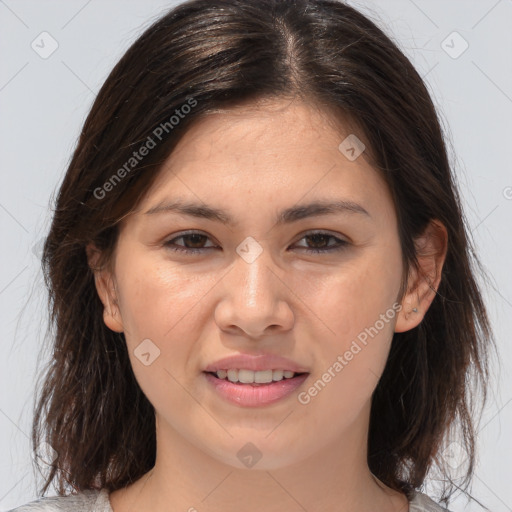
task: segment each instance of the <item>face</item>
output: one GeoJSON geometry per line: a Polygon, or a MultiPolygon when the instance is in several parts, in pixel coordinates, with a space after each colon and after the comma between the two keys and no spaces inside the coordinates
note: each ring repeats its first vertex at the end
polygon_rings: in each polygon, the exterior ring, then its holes
{"type": "Polygon", "coordinates": [[[190,129],[170,156],[137,211],[122,222],[112,273],[97,280],[98,291],[106,305],[105,321],[111,329],[124,332],[135,376],[157,413],[157,434],[188,441],[190,446],[234,467],[248,465],[242,455],[262,455],[259,469],[283,467],[351,439],[367,425],[370,400],[386,362],[400,307],[396,302],[402,278],[401,251],[394,208],[386,183],[366,160],[364,151],[356,160],[348,142],[338,148],[351,131],[341,130],[323,113],[301,102],[276,101],[213,114],[190,129]],[[113,303],[109,301],[109,277],[115,286],[113,303]],[[221,378],[228,369],[230,379],[248,381],[235,383],[221,378]],[[240,355],[246,359],[218,362],[224,358],[240,355]],[[220,370],[216,377],[206,370],[220,370]]]}

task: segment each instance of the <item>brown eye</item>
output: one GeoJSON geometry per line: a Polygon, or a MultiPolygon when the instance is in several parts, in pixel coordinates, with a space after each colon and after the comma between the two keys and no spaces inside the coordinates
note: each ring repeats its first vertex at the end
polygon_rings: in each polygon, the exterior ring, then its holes
{"type": "Polygon", "coordinates": [[[192,253],[200,253],[207,249],[210,249],[216,246],[208,246],[210,247],[204,245],[209,238],[208,236],[200,233],[193,232],[191,233],[185,233],[164,243],[165,247],[177,252],[192,253]],[[178,244],[175,242],[179,240],[183,240],[184,244],[178,244]]]}
{"type": "Polygon", "coordinates": [[[325,253],[342,249],[350,243],[340,239],[328,233],[320,232],[305,235],[301,240],[306,240],[308,247],[304,248],[305,252],[312,253],[325,253]],[[334,244],[330,241],[334,241],[334,244]]]}
{"type": "Polygon", "coordinates": [[[191,246],[193,247],[187,247],[190,248],[202,248],[202,247],[205,242],[207,238],[205,235],[195,234],[191,234],[189,235],[185,235],[181,237],[184,240],[188,240],[191,246]]]}

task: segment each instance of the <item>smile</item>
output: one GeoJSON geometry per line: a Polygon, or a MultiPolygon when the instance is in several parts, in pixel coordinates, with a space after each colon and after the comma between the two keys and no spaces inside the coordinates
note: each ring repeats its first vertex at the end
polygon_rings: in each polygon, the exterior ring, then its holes
{"type": "Polygon", "coordinates": [[[239,382],[245,384],[249,384],[253,383],[262,384],[269,383],[273,381],[280,381],[284,379],[289,379],[294,377],[296,373],[292,371],[279,369],[275,370],[270,369],[261,371],[256,371],[245,369],[230,369],[226,370],[219,370],[216,372],[212,372],[220,379],[226,379],[234,383],[239,382]]]}
{"type": "Polygon", "coordinates": [[[214,372],[203,372],[210,387],[215,391],[216,395],[233,404],[244,407],[259,407],[272,404],[290,397],[303,383],[310,373],[297,373],[287,370],[267,370],[259,371],[230,369],[228,370],[218,370],[214,372]]]}

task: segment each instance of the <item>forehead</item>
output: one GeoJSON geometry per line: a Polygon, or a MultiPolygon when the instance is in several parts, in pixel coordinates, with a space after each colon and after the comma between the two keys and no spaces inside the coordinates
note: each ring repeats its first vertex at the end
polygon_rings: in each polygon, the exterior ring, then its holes
{"type": "MultiPolygon", "coordinates": [[[[299,153],[316,154],[326,150],[333,151],[353,130],[354,122],[340,113],[336,116],[314,103],[306,103],[297,100],[267,99],[254,103],[249,103],[230,109],[212,111],[192,126],[180,141],[169,158],[170,163],[207,157],[210,161],[220,157],[224,159],[228,156],[249,158],[253,154],[256,158],[263,153],[273,153],[278,155],[290,148],[299,153]]],[[[359,138],[364,140],[364,136],[357,127],[359,138]]]]}
{"type": "Polygon", "coordinates": [[[224,168],[230,175],[235,167],[240,173],[246,170],[258,173],[260,180],[267,171],[280,171],[283,176],[287,170],[293,169],[297,176],[303,167],[313,166],[327,170],[334,162],[344,165],[352,163],[340,151],[340,145],[348,138],[355,137],[366,146],[364,151],[351,166],[371,168],[369,157],[369,146],[361,130],[355,122],[340,112],[329,112],[315,103],[273,98],[245,104],[229,109],[212,111],[192,124],[164,163],[153,188],[159,188],[165,178],[165,171],[172,170],[175,174],[187,169],[187,174],[201,172],[220,177],[224,168]]]}
{"type": "MultiPolygon", "coordinates": [[[[317,106],[301,102],[281,99],[245,105],[224,111],[218,110],[200,119],[189,128],[163,165],[141,204],[144,211],[159,203],[178,197],[219,206],[249,211],[248,201],[258,201],[260,209],[291,205],[302,200],[346,199],[366,203],[375,203],[378,197],[390,200],[384,180],[371,166],[364,152],[355,160],[349,159],[340,149],[340,144],[352,134],[354,123],[333,116],[317,106]]],[[[358,130],[358,138],[364,140],[363,134],[358,130]]]]}

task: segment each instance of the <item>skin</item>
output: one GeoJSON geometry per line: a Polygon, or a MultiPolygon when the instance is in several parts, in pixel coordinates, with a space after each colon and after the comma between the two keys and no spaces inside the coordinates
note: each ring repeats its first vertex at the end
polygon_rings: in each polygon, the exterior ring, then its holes
{"type": "MultiPolygon", "coordinates": [[[[299,403],[296,393],[279,403],[250,409],[226,402],[206,383],[202,369],[219,358],[238,353],[271,353],[285,356],[308,369],[310,376],[298,391],[305,391],[343,354],[362,331],[376,322],[397,301],[402,277],[401,252],[394,206],[386,184],[368,162],[365,153],[352,162],[337,148],[350,132],[319,109],[305,103],[281,99],[251,104],[212,115],[194,125],[179,143],[134,214],[123,220],[111,269],[95,270],[97,291],[105,307],[103,320],[112,331],[124,332],[135,376],[156,411],[157,458],[155,468],[131,485],[109,495],[114,512],[184,510],[238,512],[242,503],[244,512],[313,510],[365,512],[408,511],[407,497],[386,487],[369,472],[366,452],[371,396],[384,369],[394,332],[408,331],[419,324],[435,296],[446,252],[446,229],[434,221],[419,241],[421,271],[408,274],[408,292],[399,302],[402,308],[307,405],[299,403]],[[349,199],[364,207],[370,215],[340,212],[306,218],[289,224],[277,225],[274,216],[284,208],[326,199],[349,199]],[[177,197],[224,210],[235,220],[231,227],[214,220],[166,212],[145,214],[152,207],[177,197]],[[143,365],[133,352],[143,339],[150,339],[161,353],[149,366],[143,365]],[[235,250],[250,235],[263,248],[259,258],[248,264],[235,250]],[[236,454],[249,441],[263,457],[251,468],[246,468],[236,454]],[[349,243],[337,251],[307,254],[306,250],[336,245],[336,238],[349,243]],[[171,241],[182,248],[203,248],[199,254],[177,253],[164,244],[171,241]],[[305,236],[319,230],[335,237],[316,240],[305,236]],[[194,239],[178,237],[190,229],[206,236],[194,239]]],[[[92,245],[87,250],[92,264],[99,253],[92,245]]]]}

